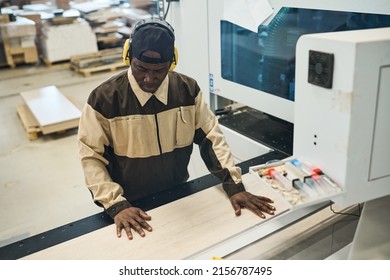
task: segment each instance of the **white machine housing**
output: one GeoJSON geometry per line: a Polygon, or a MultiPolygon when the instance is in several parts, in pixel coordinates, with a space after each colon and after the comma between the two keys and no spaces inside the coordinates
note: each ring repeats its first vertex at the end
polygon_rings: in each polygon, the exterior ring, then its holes
{"type": "MultiPolygon", "coordinates": [[[[209,69],[210,73],[213,77],[213,85],[211,93],[248,106],[286,121],[294,123],[294,114],[295,102],[263,91],[242,85],[222,78],[221,69],[221,20],[224,20],[224,11],[229,0],[208,0],[208,24],[209,28],[208,32],[209,36],[209,69]]],[[[327,10],[332,11],[341,11],[360,12],[378,14],[390,14],[390,1],[386,0],[368,0],[363,1],[349,0],[329,0],[325,1],[317,0],[268,0],[274,12],[263,24],[268,25],[281,8],[286,7],[327,10]]],[[[242,17],[247,17],[251,15],[242,15],[242,17]]],[[[195,23],[199,25],[199,19],[195,23]]]]}
{"type": "Polygon", "coordinates": [[[390,150],[388,146],[390,135],[390,28],[361,30],[304,35],[299,38],[296,51],[296,93],[294,119],[294,155],[303,161],[307,161],[319,167],[346,191],[342,196],[333,200],[342,205],[349,205],[370,200],[390,194],[390,150]],[[325,88],[308,82],[309,62],[309,50],[333,54],[334,58],[333,75],[333,80],[331,88],[325,88]]]}

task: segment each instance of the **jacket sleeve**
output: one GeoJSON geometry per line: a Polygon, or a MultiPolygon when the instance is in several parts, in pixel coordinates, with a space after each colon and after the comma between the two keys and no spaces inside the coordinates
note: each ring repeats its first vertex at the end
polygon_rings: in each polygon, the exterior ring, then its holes
{"type": "Polygon", "coordinates": [[[84,173],[85,181],[86,185],[90,191],[96,204],[103,206],[108,214],[113,217],[122,210],[131,206],[123,196],[123,188],[118,184],[113,182],[106,168],[108,163],[107,159],[103,157],[105,146],[108,146],[110,142],[110,130],[108,120],[95,110],[87,103],[83,109],[80,120],[77,141],[78,139],[79,155],[84,173]]]}
{"type": "Polygon", "coordinates": [[[196,124],[195,143],[199,145],[200,153],[202,158],[210,172],[221,180],[223,188],[229,197],[239,192],[245,191],[245,187],[242,183],[241,176],[241,169],[235,165],[231,151],[219,126],[218,120],[205,101],[202,92],[200,91],[195,99],[196,115],[196,124]]]}

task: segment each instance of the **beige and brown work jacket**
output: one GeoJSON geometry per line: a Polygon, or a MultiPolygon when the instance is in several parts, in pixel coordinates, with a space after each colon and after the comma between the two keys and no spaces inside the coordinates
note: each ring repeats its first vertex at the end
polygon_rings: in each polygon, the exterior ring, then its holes
{"type": "Polygon", "coordinates": [[[91,192],[96,203],[104,207],[112,217],[125,208],[129,207],[131,202],[185,182],[189,177],[187,169],[194,143],[198,145],[203,159],[209,171],[220,179],[228,196],[244,190],[241,180],[241,169],[235,166],[230,150],[219,127],[217,119],[203,98],[202,92],[194,79],[176,72],[169,72],[159,89],[153,94],[142,91],[135,80],[130,68],[107,80],[92,91],[84,108],[80,120],[78,136],[79,152],[87,186],[91,192]]]}

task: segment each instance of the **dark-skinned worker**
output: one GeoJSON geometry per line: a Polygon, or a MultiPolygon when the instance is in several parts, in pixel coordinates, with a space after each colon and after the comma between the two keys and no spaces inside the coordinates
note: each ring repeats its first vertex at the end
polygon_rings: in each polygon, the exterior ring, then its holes
{"type": "Polygon", "coordinates": [[[214,114],[210,109],[197,82],[192,78],[172,70],[177,63],[177,51],[174,45],[175,39],[173,28],[165,21],[157,19],[149,19],[136,23],[131,35],[124,48],[124,59],[130,68],[113,76],[95,88],[91,93],[84,108],[80,119],[78,135],[79,153],[85,177],[86,184],[92,195],[95,203],[102,207],[115,221],[118,237],[125,231],[128,238],[132,239],[135,231],[144,238],[146,231],[152,232],[150,216],[141,209],[132,206],[131,202],[186,182],[189,177],[187,169],[194,143],[199,146],[201,156],[209,171],[221,180],[223,188],[237,216],[241,215],[241,208],[248,209],[260,217],[265,218],[264,213],[273,214],[275,209],[272,205],[273,201],[266,197],[256,196],[246,191],[241,179],[241,169],[235,166],[231,152],[214,114]]]}

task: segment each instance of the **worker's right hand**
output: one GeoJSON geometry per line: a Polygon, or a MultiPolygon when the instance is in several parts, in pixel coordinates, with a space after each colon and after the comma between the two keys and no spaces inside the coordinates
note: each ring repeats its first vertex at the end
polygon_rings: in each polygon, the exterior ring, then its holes
{"type": "Polygon", "coordinates": [[[136,231],[142,237],[146,236],[144,230],[151,232],[153,228],[146,222],[151,220],[151,217],[142,210],[138,208],[134,207],[129,207],[119,212],[114,218],[115,224],[116,224],[117,236],[121,238],[121,233],[124,228],[126,233],[129,240],[133,239],[132,230],[136,231]]]}

